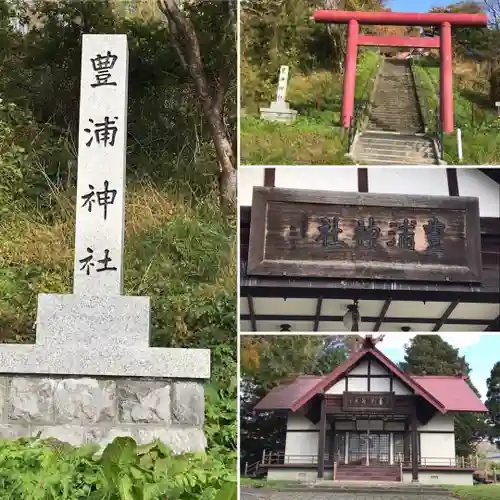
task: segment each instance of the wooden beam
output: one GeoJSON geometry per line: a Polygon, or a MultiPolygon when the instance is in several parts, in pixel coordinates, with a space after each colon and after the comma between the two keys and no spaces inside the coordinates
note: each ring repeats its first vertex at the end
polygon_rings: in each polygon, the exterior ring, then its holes
{"type": "Polygon", "coordinates": [[[484,331],[500,331],[500,315],[499,315],[492,321],[484,331]]]}
{"type": "Polygon", "coordinates": [[[366,168],[359,168],[357,169],[358,173],[358,192],[368,193],[369,192],[368,183],[368,169],[366,168]]]}
{"type": "Polygon", "coordinates": [[[418,482],[418,423],[416,411],[416,398],[414,398],[414,405],[411,418],[411,452],[412,474],[412,482],[418,482]]]}
{"type": "Polygon", "coordinates": [[[264,187],[275,187],[275,168],[265,168],[264,171],[264,187]]]}
{"type": "Polygon", "coordinates": [[[443,315],[435,325],[432,331],[435,332],[439,331],[440,329],[447,320],[454,310],[458,305],[460,301],[456,300],[450,304],[446,310],[443,315]]]}
{"type": "Polygon", "coordinates": [[[252,295],[248,295],[247,298],[250,316],[251,327],[253,332],[257,332],[256,318],[254,304],[252,295]]]}
{"type": "MultiPolygon", "coordinates": [[[[263,321],[283,321],[294,322],[299,321],[310,322],[314,322],[315,316],[309,315],[271,314],[268,315],[255,315],[255,319],[263,321]]],[[[430,324],[436,324],[440,322],[442,318],[397,317],[386,317],[383,321],[387,323],[430,324]]],[[[454,318],[445,320],[447,324],[485,325],[485,327],[491,323],[491,319],[487,318],[483,319],[466,319],[454,318]]],[[[343,322],[343,316],[327,316],[319,316],[319,322],[343,322]]],[[[376,323],[380,318],[376,316],[372,317],[363,317],[364,323],[376,323]]],[[[245,320],[251,320],[250,314],[241,314],[241,318],[245,320]]]]}
{"type": "Polygon", "coordinates": [[[314,321],[313,331],[316,332],[318,331],[321,314],[322,305],[323,299],[322,297],[319,297],[317,301],[315,316],[314,321]]]}
{"type": "Polygon", "coordinates": [[[385,302],[382,308],[379,316],[373,330],[374,332],[378,332],[380,327],[384,320],[392,300],[393,299],[389,298],[385,302]]]}
{"type": "Polygon", "coordinates": [[[321,411],[320,428],[320,432],[318,442],[318,478],[323,480],[324,474],[324,463],[326,431],[326,403],[324,395],[321,401],[321,411]]]}
{"type": "Polygon", "coordinates": [[[479,169],[482,173],[489,177],[490,179],[499,184],[500,184],[500,169],[496,168],[481,168],[483,169],[479,169]]]}
{"type": "Polygon", "coordinates": [[[446,170],[448,186],[449,196],[459,196],[459,189],[458,184],[457,169],[453,168],[447,168],[446,170]]]}

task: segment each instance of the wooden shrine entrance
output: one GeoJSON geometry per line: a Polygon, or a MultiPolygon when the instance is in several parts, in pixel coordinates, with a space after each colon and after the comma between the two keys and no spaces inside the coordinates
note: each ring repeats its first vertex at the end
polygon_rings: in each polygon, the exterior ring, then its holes
{"type": "Polygon", "coordinates": [[[398,396],[391,392],[345,392],[341,395],[325,394],[321,402],[321,412],[318,451],[318,478],[324,478],[325,465],[334,463],[340,466],[345,465],[363,467],[398,466],[411,466],[413,481],[418,480],[419,451],[418,438],[418,421],[424,422],[433,416],[435,410],[425,401],[414,395],[398,396]]]}

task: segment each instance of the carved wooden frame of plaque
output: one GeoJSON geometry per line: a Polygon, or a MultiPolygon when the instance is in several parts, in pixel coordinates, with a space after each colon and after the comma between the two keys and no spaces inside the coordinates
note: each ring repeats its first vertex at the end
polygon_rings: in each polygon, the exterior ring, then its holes
{"type": "MultiPolygon", "coordinates": [[[[479,206],[478,198],[469,197],[453,197],[334,192],[260,187],[255,187],[253,193],[247,275],[322,278],[336,278],[445,282],[480,283],[482,276],[479,206]],[[362,216],[364,226],[373,223],[368,218],[373,214],[375,224],[382,223],[384,230],[379,233],[384,241],[389,239],[390,231],[394,232],[393,223],[397,226],[406,216],[416,223],[413,249],[384,247],[376,242],[375,253],[372,248],[348,246],[339,250],[350,255],[350,259],[334,259],[325,252],[321,253],[316,244],[321,234],[319,220],[333,222],[332,213],[347,213],[338,219],[350,221],[344,234],[353,233],[362,216]],[[427,228],[431,217],[441,223],[446,222],[443,239],[439,244],[442,251],[441,258],[432,253],[427,228]],[[292,241],[292,233],[299,238],[303,237],[308,245],[300,248],[302,253],[295,258],[290,258],[290,254],[297,249],[297,241],[292,241]],[[269,253],[267,246],[271,238],[283,245],[281,249],[271,246],[269,253]],[[315,239],[310,234],[310,228],[315,225],[317,230],[315,239]],[[294,226],[283,223],[295,215],[294,226]],[[302,205],[302,215],[298,217],[300,210],[293,211],[294,206],[302,205]],[[314,253],[323,258],[315,260],[310,256],[314,253]],[[379,260],[368,260],[378,252],[379,260]],[[423,243],[427,245],[424,252],[423,243]]],[[[401,242],[398,235],[397,246],[401,242]]],[[[396,241],[394,234],[390,239],[396,241]]]]}
{"type": "Polygon", "coordinates": [[[347,412],[358,411],[391,412],[395,412],[395,394],[392,392],[344,392],[342,402],[342,411],[347,412]],[[383,398],[387,404],[380,406],[366,404],[365,406],[361,405],[355,405],[351,404],[351,398],[355,398],[355,397],[360,399],[365,398],[383,398]]]}

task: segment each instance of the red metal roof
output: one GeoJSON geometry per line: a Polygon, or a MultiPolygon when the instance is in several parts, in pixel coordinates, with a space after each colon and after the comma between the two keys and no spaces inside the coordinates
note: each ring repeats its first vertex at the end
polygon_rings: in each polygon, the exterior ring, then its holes
{"type": "Polygon", "coordinates": [[[461,376],[412,376],[412,379],[438,399],[447,411],[460,412],[487,412],[488,410],[467,383],[465,378],[461,376]]]}
{"type": "Polygon", "coordinates": [[[362,349],[352,354],[349,358],[334,369],[330,374],[321,377],[306,375],[300,376],[290,384],[277,387],[270,391],[253,409],[260,411],[281,410],[290,410],[294,412],[301,408],[317,394],[321,393],[347,374],[361,359],[369,354],[373,356],[384,366],[415,393],[427,401],[441,413],[444,414],[450,411],[475,412],[484,412],[488,410],[468,385],[463,377],[427,376],[411,376],[405,373],[379,350],[374,347],[371,338],[367,338],[362,349]]]}
{"type": "Polygon", "coordinates": [[[325,377],[319,376],[302,375],[296,378],[291,384],[278,386],[274,388],[262,399],[258,403],[253,409],[260,411],[273,410],[290,410],[295,404],[299,400],[321,381],[325,377]]]}

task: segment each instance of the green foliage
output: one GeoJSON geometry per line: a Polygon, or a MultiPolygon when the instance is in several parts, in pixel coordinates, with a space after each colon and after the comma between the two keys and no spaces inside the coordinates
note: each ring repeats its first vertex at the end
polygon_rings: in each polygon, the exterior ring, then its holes
{"type": "MultiPolygon", "coordinates": [[[[463,154],[463,163],[470,165],[495,164],[500,161],[500,144],[496,139],[500,129],[500,120],[494,107],[489,100],[487,81],[482,72],[472,71],[472,65],[480,66],[480,63],[465,62],[455,61],[454,88],[454,122],[456,128],[460,128],[462,132],[463,154]]],[[[439,65],[438,60],[431,57],[415,63],[415,68],[419,75],[428,104],[428,119],[430,132],[435,133],[437,129],[437,116],[439,89],[439,65]]],[[[459,164],[456,133],[445,136],[445,161],[450,164],[459,164]]]]}
{"type": "MultiPolygon", "coordinates": [[[[455,376],[460,374],[467,377],[470,372],[470,368],[464,357],[458,354],[458,349],[454,348],[438,335],[417,335],[410,342],[406,348],[404,361],[400,363],[401,369],[410,374],[417,375],[434,375],[455,376]]],[[[466,457],[474,453],[476,443],[486,436],[486,429],[484,417],[476,413],[457,413],[455,417],[455,445],[457,455],[466,457]]],[[[467,382],[476,395],[481,396],[468,377],[467,382]]]]}
{"type": "MultiPolygon", "coordinates": [[[[174,457],[159,444],[144,452],[129,440],[119,441],[105,452],[101,461],[81,450],[53,449],[40,440],[0,443],[0,498],[22,500],[77,499],[122,500],[150,498],[225,500],[235,495],[236,401],[236,262],[235,255],[236,215],[220,208],[217,178],[219,170],[208,125],[192,79],[184,69],[170,40],[168,24],[155,2],[129,1],[135,12],[128,12],[123,2],[108,0],[8,0],[0,0],[0,342],[33,343],[37,293],[69,293],[72,282],[78,112],[82,33],[125,33],[129,44],[129,85],[126,216],[124,268],[125,294],[150,296],[152,300],[152,330],[154,346],[211,348],[211,378],[207,388],[205,423],[209,454],[174,457]],[[26,22],[25,35],[11,28],[13,18],[26,22]]],[[[235,135],[236,83],[235,44],[229,9],[220,2],[191,2],[184,12],[196,27],[208,81],[214,89],[222,68],[226,74],[228,89],[225,95],[224,118],[229,136],[235,135]]]]}
{"type": "Polygon", "coordinates": [[[0,440],[0,499],[41,500],[162,500],[189,500],[193,499],[214,500],[236,499],[236,484],[234,472],[215,456],[200,453],[174,456],[168,447],[158,441],[140,447],[130,437],[118,437],[99,454],[99,446],[89,445],[78,448],[48,440],[38,439],[0,440]]]}
{"type": "Polygon", "coordinates": [[[240,446],[240,463],[259,461],[264,449],[268,451],[283,451],[285,443],[286,415],[271,412],[253,414],[253,408],[260,399],[275,386],[292,381],[300,374],[319,374],[329,373],[346,358],[349,347],[350,336],[319,337],[315,336],[280,336],[268,335],[262,336],[242,337],[241,347],[240,417],[241,423],[240,446]]]}
{"type": "MultiPolygon", "coordinates": [[[[334,165],[351,164],[352,160],[346,156],[347,138],[344,129],[340,128],[342,89],[342,78],[340,74],[322,70],[306,74],[300,73],[295,74],[291,72],[287,94],[287,100],[292,108],[298,111],[299,116],[293,124],[285,124],[269,122],[258,119],[249,113],[257,114],[259,106],[268,106],[270,101],[275,99],[276,84],[258,88],[267,90],[265,96],[263,91],[258,95],[266,98],[261,102],[249,101],[248,116],[241,120],[240,129],[241,162],[245,164],[320,165],[330,164],[334,165]]],[[[364,51],[358,61],[356,84],[356,100],[360,102],[368,100],[380,58],[376,52],[364,51]]]]}
{"type": "Polygon", "coordinates": [[[500,361],[493,366],[490,376],[487,380],[487,391],[485,404],[488,409],[488,436],[491,442],[497,444],[497,448],[500,444],[500,361]]]}
{"type": "Polygon", "coordinates": [[[470,486],[450,486],[449,488],[453,493],[455,498],[462,500],[497,500],[500,496],[500,485],[495,484],[491,485],[482,485],[478,485],[470,486]]]}
{"type": "Polygon", "coordinates": [[[237,410],[237,378],[235,376],[226,387],[221,384],[213,384],[205,388],[206,407],[205,424],[204,428],[209,449],[214,453],[221,455],[228,464],[234,468],[237,455],[236,442],[237,444],[237,431],[238,425],[235,417],[237,410]]]}

